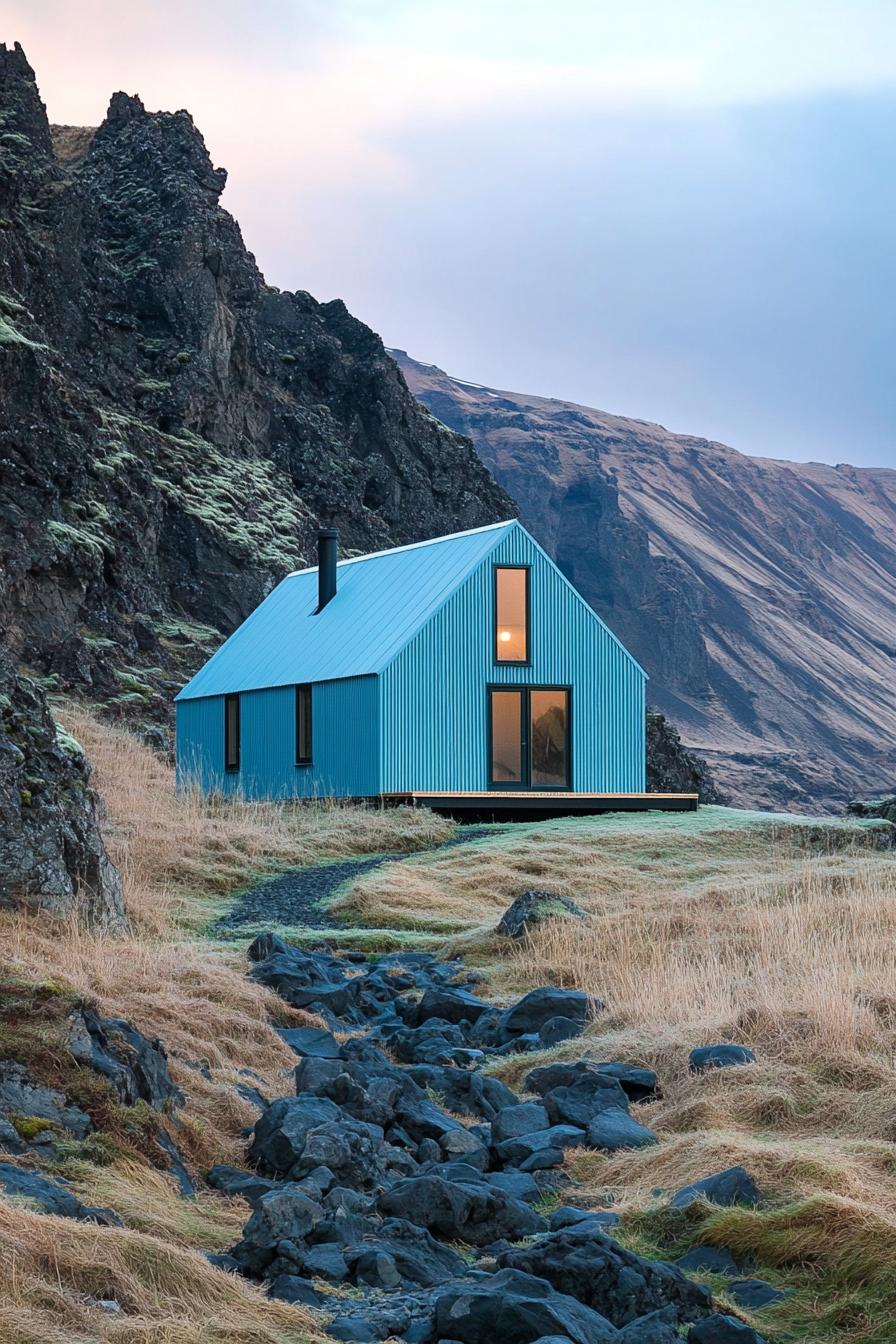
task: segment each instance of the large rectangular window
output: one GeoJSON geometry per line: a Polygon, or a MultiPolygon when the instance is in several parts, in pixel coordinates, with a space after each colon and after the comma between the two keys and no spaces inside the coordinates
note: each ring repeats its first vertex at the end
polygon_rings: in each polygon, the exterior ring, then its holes
{"type": "Polygon", "coordinates": [[[240,698],[238,694],[229,694],[224,697],[224,747],[225,769],[230,772],[238,771],[240,767],[240,698]]]}
{"type": "Polygon", "coordinates": [[[530,739],[531,763],[530,782],[532,787],[567,788],[569,779],[569,692],[565,689],[533,689],[530,693],[530,739]]]}
{"type": "Polygon", "coordinates": [[[502,663],[527,663],[529,659],[529,568],[520,566],[500,566],[495,568],[495,660],[502,663]]]}
{"type": "Polygon", "coordinates": [[[303,765],[310,764],[312,760],[312,688],[310,684],[296,685],[296,711],[295,715],[296,735],[296,764],[303,765]]]}
{"type": "Polygon", "coordinates": [[[570,689],[565,687],[513,687],[493,686],[488,689],[489,702],[488,781],[491,789],[564,790],[571,787],[570,689]]]}

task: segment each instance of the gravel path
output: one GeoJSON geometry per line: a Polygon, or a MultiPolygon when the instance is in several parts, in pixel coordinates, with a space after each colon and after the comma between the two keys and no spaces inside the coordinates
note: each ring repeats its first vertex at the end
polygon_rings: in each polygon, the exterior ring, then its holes
{"type": "Polygon", "coordinates": [[[243,893],[229,913],[215,923],[218,930],[234,929],[245,925],[274,924],[318,928],[331,928],[341,922],[324,908],[326,900],[344,883],[385,863],[418,860],[423,854],[430,855],[476,840],[491,830],[489,826],[465,826],[459,834],[440,845],[428,850],[391,852],[362,858],[322,863],[308,867],[291,869],[272,879],[267,879],[243,893]]]}

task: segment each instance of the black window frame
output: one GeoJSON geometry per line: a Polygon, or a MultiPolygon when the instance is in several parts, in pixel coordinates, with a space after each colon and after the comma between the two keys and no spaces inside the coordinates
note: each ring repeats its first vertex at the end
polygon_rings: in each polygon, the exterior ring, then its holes
{"type": "Polygon", "coordinates": [[[238,773],[240,769],[241,753],[241,699],[239,693],[232,693],[224,696],[224,767],[226,773],[238,773]],[[231,740],[230,727],[231,717],[229,712],[231,705],[236,705],[235,726],[235,750],[231,750],[234,745],[231,740]]]}
{"type": "Polygon", "coordinates": [[[313,696],[311,683],[303,683],[295,685],[295,765],[300,766],[307,766],[312,764],[313,758],[313,696]],[[307,755],[304,751],[303,729],[307,729],[304,734],[307,738],[307,755]],[[306,697],[306,708],[303,714],[301,702],[306,697]]]}
{"type": "Polygon", "coordinates": [[[493,659],[495,665],[501,667],[526,667],[532,665],[531,578],[531,564],[496,563],[493,567],[493,629],[492,633],[493,659]],[[498,634],[499,629],[498,612],[498,573],[503,570],[522,570],[525,574],[525,632],[526,656],[522,659],[500,658],[498,634]]]}
{"type": "Polygon", "coordinates": [[[486,778],[488,791],[531,792],[550,792],[561,793],[574,791],[573,725],[573,686],[568,683],[519,683],[508,681],[497,683],[489,683],[486,688],[487,701],[486,726],[486,778]],[[532,769],[531,732],[531,695],[532,691],[560,691],[566,693],[567,721],[566,782],[559,785],[535,784],[531,783],[532,769]],[[492,732],[493,726],[492,697],[494,692],[519,692],[521,697],[521,771],[523,778],[521,782],[507,781],[495,781],[492,777],[492,732]]]}

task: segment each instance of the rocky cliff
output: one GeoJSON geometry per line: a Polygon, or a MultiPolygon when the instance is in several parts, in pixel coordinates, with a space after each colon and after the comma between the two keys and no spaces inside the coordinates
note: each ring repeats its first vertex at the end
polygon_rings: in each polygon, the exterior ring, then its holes
{"type": "Polygon", "coordinates": [[[14,657],[45,676],[87,689],[114,709],[148,718],[162,714],[176,688],[286,571],[309,559],[318,524],[338,525],[348,552],[399,543],[505,518],[516,510],[465,441],[433,418],[412,396],[380,340],[338,301],[321,304],[305,293],[280,292],[265,283],[233,219],[218,203],[226,173],[214,167],[188,112],[148,113],[137,98],[116,93],[99,129],[51,128],[24,52],[0,45],[0,619],[14,657]]]}
{"type": "Polygon", "coordinates": [[[0,664],[0,908],[24,906],[62,917],[74,916],[93,929],[121,931],[125,923],[120,877],[107,855],[99,828],[97,799],[90,785],[90,766],[79,744],[55,725],[42,690],[31,681],[0,664]]]}
{"type": "Polygon", "coordinates": [[[851,796],[891,785],[896,723],[896,472],[750,458],[716,442],[671,433],[660,426],[557,400],[501,391],[467,383],[394,351],[412,389],[442,421],[470,437],[497,480],[519,501],[521,518],[650,672],[650,699],[679,725],[685,743],[707,757],[722,787],[743,804],[838,808],[851,796]]]}

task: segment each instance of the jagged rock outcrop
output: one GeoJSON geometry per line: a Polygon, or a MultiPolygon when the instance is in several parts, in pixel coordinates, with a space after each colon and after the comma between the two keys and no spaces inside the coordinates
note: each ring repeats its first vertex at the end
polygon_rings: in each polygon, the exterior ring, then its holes
{"type": "Polygon", "coordinates": [[[877,798],[851,800],[846,807],[847,815],[865,818],[880,818],[888,821],[896,825],[896,793],[889,792],[877,798]]]}
{"type": "Polygon", "coordinates": [[[647,716],[647,786],[649,791],[664,792],[699,792],[701,803],[727,803],[727,798],[717,786],[710,768],[701,757],[684,749],[679,732],[662,713],[649,710],[647,716]]]}
{"type": "Polygon", "coordinates": [[[347,552],[400,543],[500,519],[516,511],[465,441],[445,428],[414,400],[379,338],[336,301],[322,305],[305,293],[282,293],[266,284],[233,219],[218,203],[226,174],[214,166],[188,112],[148,113],[138,98],[116,93],[96,133],[66,126],[52,133],[25,54],[0,45],[0,619],[15,657],[66,682],[86,687],[114,708],[150,718],[164,714],[172,692],[285,572],[309,558],[317,524],[337,525],[347,552]]]}
{"type": "Polygon", "coordinates": [[[78,915],[92,928],[114,930],[124,926],[124,913],[120,878],[105,849],[98,822],[97,799],[89,785],[90,765],[77,742],[56,727],[43,693],[35,683],[0,666],[0,906],[37,908],[58,916],[78,915]]]}
{"type": "Polygon", "coordinates": [[[470,435],[495,478],[519,500],[521,519],[648,670],[650,700],[677,724],[688,747],[708,759],[724,791],[741,804],[841,811],[848,798],[891,787],[896,721],[896,471],[750,458],[724,445],[566,401],[488,388],[460,380],[396,351],[410,388],[450,427],[470,435]]]}

